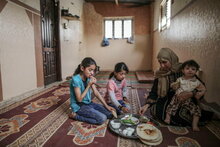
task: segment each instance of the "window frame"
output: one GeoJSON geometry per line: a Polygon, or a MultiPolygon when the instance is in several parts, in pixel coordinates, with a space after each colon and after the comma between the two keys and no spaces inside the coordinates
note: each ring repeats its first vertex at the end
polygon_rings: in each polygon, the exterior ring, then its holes
{"type": "Polygon", "coordinates": [[[160,8],[159,23],[159,30],[160,32],[164,30],[169,28],[170,27],[171,15],[171,0],[162,0],[162,2],[160,4],[160,8]],[[165,19],[165,23],[163,22],[165,19]],[[164,12],[166,13],[163,13],[164,12]]]}
{"type": "Polygon", "coordinates": [[[106,30],[105,26],[106,28],[105,22],[108,21],[112,21],[112,38],[106,38],[109,39],[116,40],[123,39],[127,39],[133,37],[134,33],[134,21],[133,17],[105,17],[103,21],[104,23],[104,37],[106,37],[106,33],[105,28],[106,30]],[[116,38],[115,35],[114,30],[115,32],[115,21],[118,21],[116,20],[121,20],[122,22],[122,27],[121,31],[122,29],[122,35],[121,33],[122,37],[120,38],[116,38]],[[130,20],[131,22],[131,37],[124,37],[124,21],[126,20],[130,20]]]}

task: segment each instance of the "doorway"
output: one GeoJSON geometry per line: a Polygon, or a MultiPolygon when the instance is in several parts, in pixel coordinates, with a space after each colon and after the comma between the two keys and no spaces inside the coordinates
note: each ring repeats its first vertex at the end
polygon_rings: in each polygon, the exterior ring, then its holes
{"type": "Polygon", "coordinates": [[[60,18],[59,13],[59,1],[51,0],[40,0],[41,10],[41,24],[42,40],[43,60],[44,80],[44,85],[47,85],[53,83],[57,81],[61,81],[61,67],[60,48],[59,29],[59,22],[60,18]]]}

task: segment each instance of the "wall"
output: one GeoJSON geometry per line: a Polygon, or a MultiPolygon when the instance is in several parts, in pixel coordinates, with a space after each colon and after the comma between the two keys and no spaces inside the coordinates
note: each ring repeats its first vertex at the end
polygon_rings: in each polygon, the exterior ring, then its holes
{"type": "Polygon", "coordinates": [[[38,0],[35,0],[35,2],[29,3],[33,6],[30,6],[24,2],[11,0],[5,1],[7,0],[1,0],[0,17],[0,64],[1,80],[2,96],[5,101],[11,98],[37,88],[37,80],[38,82],[37,74],[38,72],[36,62],[36,50],[40,48],[36,47],[35,41],[38,40],[37,42],[40,43],[39,39],[34,38],[40,33],[36,34],[34,33],[34,29],[39,30],[39,27],[34,26],[40,24],[34,20],[40,20],[40,12],[39,14],[40,5],[38,0]]]}
{"type": "Polygon", "coordinates": [[[150,6],[137,7],[129,8],[124,5],[119,3],[119,6],[113,3],[105,3],[97,2],[95,3],[85,3],[84,8],[85,21],[84,25],[86,40],[86,55],[94,58],[97,62],[97,63],[101,68],[101,70],[113,70],[114,66],[117,62],[124,61],[128,66],[132,70],[151,70],[152,51],[150,39],[150,6]],[[133,16],[135,25],[134,32],[135,44],[128,44],[126,39],[120,40],[110,40],[110,45],[106,47],[101,47],[101,43],[104,35],[104,31],[103,18],[106,17],[116,17],[119,16],[133,16]]]}
{"type": "MultiPolygon", "coordinates": [[[[40,4],[40,0],[6,0],[1,0],[0,3],[0,73],[0,101],[6,101],[15,99],[20,96],[40,88],[44,87],[43,67],[42,50],[41,35],[40,4]]],[[[85,56],[84,42],[83,31],[83,14],[82,12],[84,0],[60,0],[60,8],[69,8],[69,11],[71,14],[80,16],[80,20],[74,21],[69,21],[61,17],[60,24],[60,36],[62,77],[64,79],[68,76],[72,74],[75,69],[81,61],[85,56]],[[68,29],[63,29],[63,23],[67,23],[68,29]]]]}
{"type": "Polygon", "coordinates": [[[184,61],[190,59],[194,59],[200,64],[202,71],[201,77],[206,84],[208,90],[205,99],[209,102],[215,102],[220,104],[219,96],[220,94],[220,80],[218,77],[220,73],[220,16],[220,0],[214,0],[211,1],[207,0],[193,0],[184,7],[177,5],[183,5],[179,1],[175,0],[174,3],[176,7],[181,7],[184,9],[181,9],[173,15],[171,22],[170,28],[161,32],[158,32],[157,26],[159,15],[158,10],[159,12],[158,6],[161,2],[157,0],[154,4],[154,16],[153,49],[153,68],[154,70],[159,67],[158,62],[157,64],[156,56],[160,48],[164,47],[168,47],[172,49],[176,52],[180,59],[180,61],[184,61]]]}
{"type": "Polygon", "coordinates": [[[80,16],[80,20],[69,20],[69,21],[61,17],[60,26],[60,33],[61,53],[61,59],[62,75],[62,79],[64,79],[68,76],[72,75],[74,71],[81,62],[81,61],[85,56],[85,49],[84,45],[85,43],[83,33],[83,8],[84,0],[61,0],[60,3],[60,8],[69,9],[69,13],[80,16]],[[67,29],[64,29],[63,25],[64,25],[65,22],[67,25],[67,29]]]}

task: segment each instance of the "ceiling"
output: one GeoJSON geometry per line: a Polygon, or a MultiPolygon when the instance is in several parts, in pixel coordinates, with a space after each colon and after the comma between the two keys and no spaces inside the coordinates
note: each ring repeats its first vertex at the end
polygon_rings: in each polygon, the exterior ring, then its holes
{"type": "Polygon", "coordinates": [[[149,4],[155,0],[84,0],[87,2],[113,2],[117,4],[118,2],[118,4],[123,3],[138,4],[143,4],[144,5],[149,4]]]}

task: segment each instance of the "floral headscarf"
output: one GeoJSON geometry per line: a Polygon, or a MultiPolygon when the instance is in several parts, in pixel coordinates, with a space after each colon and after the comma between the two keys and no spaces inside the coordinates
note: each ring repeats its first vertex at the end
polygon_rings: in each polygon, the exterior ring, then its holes
{"type": "Polygon", "coordinates": [[[171,67],[170,71],[164,71],[160,69],[155,73],[156,78],[158,78],[158,84],[157,93],[159,97],[163,97],[166,96],[169,88],[170,83],[169,82],[168,75],[169,75],[173,72],[179,72],[179,71],[181,64],[180,62],[179,64],[179,59],[178,57],[171,49],[167,48],[161,48],[158,54],[157,59],[160,60],[165,60],[170,62],[171,63],[171,67]]]}

